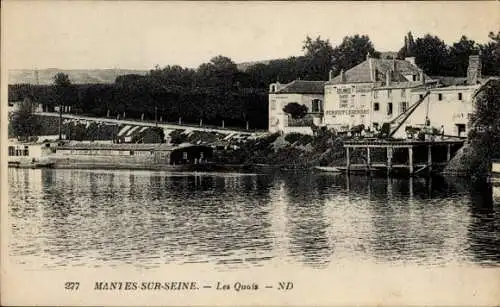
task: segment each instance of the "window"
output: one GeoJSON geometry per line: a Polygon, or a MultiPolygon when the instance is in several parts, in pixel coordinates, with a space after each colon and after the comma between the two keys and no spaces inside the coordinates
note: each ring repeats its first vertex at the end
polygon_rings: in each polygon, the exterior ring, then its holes
{"type": "Polygon", "coordinates": [[[187,160],[188,157],[188,153],[187,152],[183,152],[182,155],[184,160],[187,160]]]}
{"type": "Polygon", "coordinates": [[[424,96],[423,94],[420,94],[419,97],[420,100],[422,100],[424,96]]]}
{"type": "Polygon", "coordinates": [[[15,154],[15,150],[13,146],[9,146],[8,149],[8,155],[10,156],[14,156],[15,154]]]}
{"type": "Polygon", "coordinates": [[[462,100],[463,98],[462,93],[458,93],[458,100],[462,100]]]}
{"type": "Polygon", "coordinates": [[[393,90],[389,89],[387,91],[387,98],[391,98],[392,96],[392,91],[393,90]]]}
{"type": "Polygon", "coordinates": [[[129,153],[130,155],[134,155],[134,151],[130,151],[129,153]]]}
{"type": "Polygon", "coordinates": [[[387,115],[392,115],[393,113],[393,105],[392,103],[388,103],[387,110],[387,115]]]}
{"type": "Polygon", "coordinates": [[[404,98],[406,97],[406,89],[402,89],[401,92],[401,97],[404,98]]]}
{"type": "Polygon", "coordinates": [[[378,98],[378,91],[373,91],[373,98],[376,98],[374,99],[378,98]]]}
{"type": "Polygon", "coordinates": [[[412,77],[413,81],[417,81],[417,75],[412,75],[412,77]]]}
{"type": "Polygon", "coordinates": [[[23,156],[29,156],[29,150],[27,149],[26,148],[23,152],[23,156]]]}
{"type": "Polygon", "coordinates": [[[321,100],[319,99],[313,99],[312,102],[312,112],[321,112],[321,100]]]}
{"type": "Polygon", "coordinates": [[[341,94],[343,95],[339,95],[340,101],[340,108],[347,108],[348,104],[349,96],[345,94],[341,94]]]}
{"type": "Polygon", "coordinates": [[[443,95],[444,94],[440,93],[438,95],[438,100],[441,101],[442,101],[443,97],[443,95]]]}
{"type": "Polygon", "coordinates": [[[380,107],[379,103],[374,103],[374,108],[373,106],[374,111],[379,111],[380,107]]]}
{"type": "Polygon", "coordinates": [[[402,113],[406,112],[406,111],[408,107],[408,103],[406,102],[401,102],[400,107],[400,112],[402,113]]]}

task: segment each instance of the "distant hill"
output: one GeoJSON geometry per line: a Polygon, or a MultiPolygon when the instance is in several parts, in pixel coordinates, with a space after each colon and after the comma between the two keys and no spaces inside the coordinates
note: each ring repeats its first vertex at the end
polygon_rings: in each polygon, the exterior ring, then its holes
{"type": "MultiPolygon", "coordinates": [[[[252,61],[239,63],[237,64],[237,68],[240,72],[241,71],[245,72],[250,66],[258,64],[263,64],[268,65],[272,60],[263,60],[261,61],[252,61]]],[[[276,58],[275,60],[277,60],[276,58]]]]}
{"type": "MultiPolygon", "coordinates": [[[[53,84],[53,79],[54,75],[60,72],[67,74],[73,84],[100,83],[113,83],[118,76],[130,74],[135,74],[144,75],[149,71],[143,70],[117,69],[78,69],[76,70],[60,69],[53,68],[55,69],[38,69],[38,79],[39,84],[44,85],[53,84]]],[[[34,70],[22,69],[13,69],[8,71],[8,84],[35,84],[37,83],[34,70]]]]}

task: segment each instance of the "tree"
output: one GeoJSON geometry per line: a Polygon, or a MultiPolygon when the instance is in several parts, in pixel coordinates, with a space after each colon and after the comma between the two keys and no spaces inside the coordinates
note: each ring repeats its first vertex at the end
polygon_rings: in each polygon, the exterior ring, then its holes
{"type": "Polygon", "coordinates": [[[293,119],[299,119],[304,117],[308,112],[308,108],[304,105],[294,102],[290,103],[288,103],[283,109],[284,112],[291,115],[293,119]]]}
{"type": "Polygon", "coordinates": [[[462,36],[459,41],[453,44],[450,49],[449,59],[450,69],[451,67],[450,73],[456,76],[464,76],[467,74],[467,70],[469,62],[469,56],[474,54],[478,54],[479,48],[473,40],[469,40],[466,36],[462,36]]]}
{"type": "Polygon", "coordinates": [[[40,135],[41,129],[42,128],[38,118],[34,113],[34,103],[28,98],[21,102],[18,109],[11,115],[10,124],[14,135],[18,136],[20,140],[24,141],[28,141],[31,137],[35,136],[40,135]]]}
{"type": "Polygon", "coordinates": [[[404,39],[404,45],[399,51],[397,57],[400,59],[404,59],[407,57],[414,57],[415,55],[415,50],[414,52],[415,46],[415,42],[412,33],[410,32],[412,31],[408,32],[404,39]]]}
{"type": "Polygon", "coordinates": [[[414,50],[413,50],[417,66],[423,69],[426,74],[433,75],[448,75],[450,71],[449,54],[449,47],[438,37],[427,34],[422,38],[418,38],[415,42],[414,50]]]}
{"type": "Polygon", "coordinates": [[[342,43],[334,49],[333,54],[333,71],[335,75],[339,74],[342,69],[347,70],[357,65],[366,60],[367,53],[373,57],[378,58],[381,54],[375,50],[373,44],[370,39],[367,35],[357,35],[344,37],[342,43]]]}
{"type": "Polygon", "coordinates": [[[313,40],[311,37],[307,36],[302,49],[305,53],[305,78],[308,80],[327,80],[329,75],[330,70],[332,65],[332,59],[334,52],[332,45],[328,39],[324,40],[319,36],[313,40]]]}
{"type": "Polygon", "coordinates": [[[55,75],[53,79],[54,83],[56,99],[56,104],[60,106],[73,105],[75,101],[76,96],[75,92],[68,75],[64,73],[60,72],[55,75]]]}
{"type": "Polygon", "coordinates": [[[500,76],[500,32],[495,33],[490,31],[489,36],[491,41],[487,43],[479,45],[479,47],[481,54],[481,58],[483,69],[483,74],[491,76],[500,76]]]}
{"type": "Polygon", "coordinates": [[[483,86],[474,101],[476,108],[471,118],[472,127],[468,136],[470,141],[473,155],[467,159],[471,170],[476,173],[483,173],[488,170],[492,159],[496,159],[500,158],[500,97],[498,94],[500,91],[500,80],[491,80],[483,86]]]}

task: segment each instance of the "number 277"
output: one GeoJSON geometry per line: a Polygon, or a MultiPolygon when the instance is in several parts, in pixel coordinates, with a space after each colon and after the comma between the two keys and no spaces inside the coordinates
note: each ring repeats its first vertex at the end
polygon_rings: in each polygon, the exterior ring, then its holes
{"type": "Polygon", "coordinates": [[[80,283],[78,282],[65,282],[65,289],[68,290],[78,290],[79,286],[80,283]]]}

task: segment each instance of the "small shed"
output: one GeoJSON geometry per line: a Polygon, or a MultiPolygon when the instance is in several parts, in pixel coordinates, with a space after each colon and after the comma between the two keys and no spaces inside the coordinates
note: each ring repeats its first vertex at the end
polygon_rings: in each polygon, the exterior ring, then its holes
{"type": "Polygon", "coordinates": [[[213,148],[209,146],[199,145],[195,145],[184,143],[173,149],[170,155],[170,163],[175,165],[178,164],[197,164],[206,162],[211,160],[213,156],[213,148]]]}

